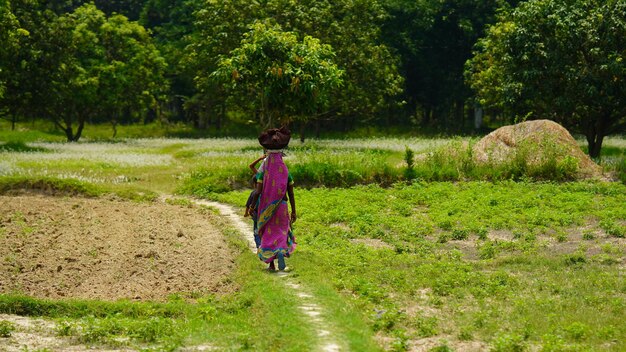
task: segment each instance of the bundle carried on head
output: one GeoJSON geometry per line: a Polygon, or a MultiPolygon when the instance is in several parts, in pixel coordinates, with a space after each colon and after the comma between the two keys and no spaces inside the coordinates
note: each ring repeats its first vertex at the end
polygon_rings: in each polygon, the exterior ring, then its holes
{"type": "Polygon", "coordinates": [[[290,140],[291,134],[287,127],[282,127],[279,129],[270,129],[263,131],[258,138],[259,142],[265,149],[272,150],[276,150],[283,149],[288,146],[290,140]]]}

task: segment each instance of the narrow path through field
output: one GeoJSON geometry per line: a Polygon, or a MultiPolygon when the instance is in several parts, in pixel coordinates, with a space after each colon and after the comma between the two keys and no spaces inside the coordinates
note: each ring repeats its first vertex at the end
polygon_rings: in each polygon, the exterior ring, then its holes
{"type": "MultiPolygon", "coordinates": [[[[320,349],[325,352],[334,352],[344,350],[335,340],[336,333],[332,332],[331,325],[326,319],[324,310],[317,302],[314,296],[301,285],[291,278],[288,272],[277,272],[276,275],[283,279],[287,287],[293,291],[300,300],[299,308],[304,316],[316,330],[316,334],[318,338],[320,349]]],[[[252,231],[251,223],[245,221],[241,216],[237,214],[233,208],[227,205],[217,202],[193,199],[193,203],[212,207],[218,209],[221,215],[228,219],[241,235],[246,240],[251,251],[256,254],[256,247],[252,231]]]]}

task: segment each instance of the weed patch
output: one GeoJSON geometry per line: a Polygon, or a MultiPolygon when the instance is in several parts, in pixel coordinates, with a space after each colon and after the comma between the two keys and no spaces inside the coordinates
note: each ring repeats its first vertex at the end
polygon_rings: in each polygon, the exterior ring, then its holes
{"type": "Polygon", "coordinates": [[[12,334],[15,330],[15,325],[11,322],[5,320],[1,320],[3,321],[0,321],[0,337],[5,338],[11,337],[12,334]]]}

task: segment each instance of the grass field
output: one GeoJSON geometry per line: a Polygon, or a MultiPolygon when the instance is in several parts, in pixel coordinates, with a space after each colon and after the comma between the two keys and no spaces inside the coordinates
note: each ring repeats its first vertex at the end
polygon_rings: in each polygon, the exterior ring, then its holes
{"type": "MultiPolygon", "coordinates": [[[[435,182],[425,175],[442,165],[426,166],[412,183],[406,183],[406,147],[427,160],[445,145],[458,143],[459,139],[383,138],[373,139],[293,141],[285,159],[294,176],[300,220],[294,225],[299,247],[290,262],[293,277],[312,292],[328,312],[335,332],[351,350],[406,350],[579,351],[625,351],[626,282],[624,276],[626,245],[626,186],[619,182],[541,182],[523,177],[516,180],[435,182]]],[[[0,312],[55,318],[59,334],[71,335],[87,344],[124,345],[156,350],[172,350],[183,345],[208,345],[231,350],[311,350],[315,339],[307,322],[295,315],[297,299],[276,277],[260,271],[256,260],[227,225],[215,223],[222,228],[238,264],[232,278],[239,288],[235,294],[200,296],[190,301],[173,295],[168,302],[49,301],[12,294],[0,295],[0,312]]],[[[32,133],[0,135],[0,191],[6,193],[20,187],[67,195],[99,197],[111,194],[141,202],[151,202],[160,195],[177,193],[215,200],[241,207],[249,194],[247,166],[261,151],[254,139],[125,139],[62,144],[53,135],[32,133]]],[[[618,170],[626,149],[624,138],[606,140],[604,162],[608,170],[618,170]]]]}

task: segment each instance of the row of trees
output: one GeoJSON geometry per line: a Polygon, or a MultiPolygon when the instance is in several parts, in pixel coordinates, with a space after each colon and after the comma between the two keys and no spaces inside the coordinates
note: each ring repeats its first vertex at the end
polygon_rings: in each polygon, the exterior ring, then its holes
{"type": "Polygon", "coordinates": [[[57,15],[51,10],[41,10],[39,2],[26,0],[22,2],[13,2],[14,16],[4,7],[3,12],[9,14],[6,23],[14,26],[13,44],[7,51],[3,47],[2,76],[3,93],[2,104],[3,113],[14,123],[19,118],[44,118],[51,121],[66,134],[68,141],[75,141],[79,139],[86,122],[110,122],[115,126],[122,118],[139,120],[149,107],[157,107],[156,100],[168,90],[164,75],[166,64],[145,28],[121,15],[113,15],[108,17],[93,4],[84,4],[70,12],[57,15]]]}
{"type": "Polygon", "coordinates": [[[13,120],[24,118],[48,118],[66,132],[69,140],[77,140],[85,121],[123,123],[161,118],[195,124],[197,128],[219,127],[231,120],[252,120],[263,126],[280,120],[297,121],[303,131],[308,126],[348,129],[354,126],[392,124],[408,126],[428,125],[457,131],[466,127],[475,107],[482,106],[492,115],[505,116],[510,123],[517,117],[552,118],[587,136],[591,155],[598,155],[604,135],[623,130],[624,116],[624,26],[626,0],[420,0],[219,0],[126,0],[86,2],[81,0],[0,0],[0,115],[13,120]]]}

